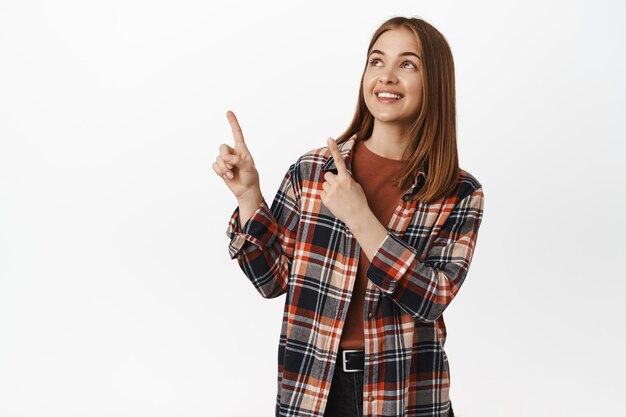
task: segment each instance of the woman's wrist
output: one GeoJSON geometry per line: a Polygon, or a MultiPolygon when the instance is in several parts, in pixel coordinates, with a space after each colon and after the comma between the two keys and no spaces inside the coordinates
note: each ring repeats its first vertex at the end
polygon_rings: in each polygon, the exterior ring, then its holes
{"type": "Polygon", "coordinates": [[[345,223],[346,225],[351,231],[369,227],[371,224],[372,218],[376,218],[374,214],[369,207],[364,207],[352,215],[345,223]]]}
{"type": "Polygon", "coordinates": [[[247,204],[251,202],[254,202],[262,200],[263,198],[260,188],[253,188],[243,193],[242,195],[237,197],[237,200],[240,205],[242,203],[247,204]]]}
{"type": "Polygon", "coordinates": [[[367,258],[371,262],[382,243],[387,236],[388,232],[387,228],[381,223],[371,209],[367,208],[356,215],[348,226],[354,237],[361,247],[362,252],[367,258]]]}
{"type": "Polygon", "coordinates": [[[260,190],[255,190],[246,195],[238,198],[239,212],[239,220],[242,227],[246,224],[249,219],[260,206],[263,201],[263,197],[260,190]]]}

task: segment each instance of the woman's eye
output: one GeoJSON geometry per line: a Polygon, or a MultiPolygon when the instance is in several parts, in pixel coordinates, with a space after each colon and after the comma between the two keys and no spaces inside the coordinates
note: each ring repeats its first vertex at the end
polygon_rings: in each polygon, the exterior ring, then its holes
{"type": "MultiPolygon", "coordinates": [[[[412,65],[415,70],[417,67],[412,61],[406,60],[401,63],[401,66],[408,64],[412,65]]],[[[377,58],[373,58],[369,60],[369,62],[372,66],[373,65],[377,62],[381,60],[377,58]]]]}

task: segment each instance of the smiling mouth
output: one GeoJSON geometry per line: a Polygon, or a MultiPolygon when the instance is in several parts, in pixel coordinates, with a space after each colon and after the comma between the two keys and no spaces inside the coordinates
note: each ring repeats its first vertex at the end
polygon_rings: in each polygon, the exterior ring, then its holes
{"type": "Polygon", "coordinates": [[[374,94],[379,102],[387,104],[397,102],[403,99],[405,97],[403,96],[393,96],[385,95],[379,96],[378,94],[374,94]]]}

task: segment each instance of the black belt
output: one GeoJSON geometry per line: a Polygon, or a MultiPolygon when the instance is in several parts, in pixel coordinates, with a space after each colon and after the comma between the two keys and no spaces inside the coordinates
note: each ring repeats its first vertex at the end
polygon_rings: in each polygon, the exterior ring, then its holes
{"type": "Polygon", "coordinates": [[[362,372],[364,369],[364,350],[348,349],[344,349],[340,348],[338,354],[339,369],[343,370],[345,372],[362,372]]]}

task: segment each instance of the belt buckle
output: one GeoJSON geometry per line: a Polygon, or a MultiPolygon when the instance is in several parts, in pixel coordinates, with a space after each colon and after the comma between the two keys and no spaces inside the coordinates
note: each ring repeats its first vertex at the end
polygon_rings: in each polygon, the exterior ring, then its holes
{"type": "Polygon", "coordinates": [[[347,360],[346,355],[346,353],[358,352],[363,351],[360,349],[355,349],[351,350],[344,350],[342,351],[343,361],[343,371],[346,372],[357,372],[362,371],[359,369],[354,369],[350,370],[346,369],[347,360]]]}

